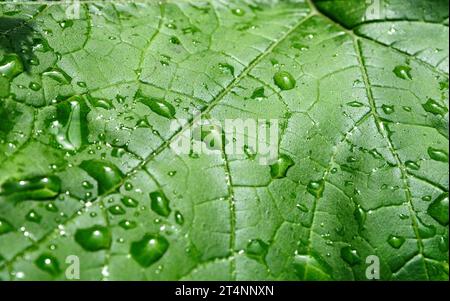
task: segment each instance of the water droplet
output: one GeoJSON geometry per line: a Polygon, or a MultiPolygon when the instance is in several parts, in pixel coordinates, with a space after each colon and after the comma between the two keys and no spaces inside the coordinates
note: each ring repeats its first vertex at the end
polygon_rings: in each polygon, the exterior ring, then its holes
{"type": "Polygon", "coordinates": [[[439,115],[444,116],[448,111],[448,110],[445,106],[430,98],[431,99],[428,99],[426,103],[422,105],[422,106],[426,112],[431,113],[435,115],[439,115]]]}
{"type": "Polygon", "coordinates": [[[405,238],[399,236],[391,235],[390,235],[388,239],[388,243],[394,248],[398,249],[404,244],[405,240],[405,238]]]}
{"type": "Polygon", "coordinates": [[[135,228],[137,227],[137,223],[133,221],[127,220],[123,220],[119,222],[119,226],[124,229],[126,230],[130,230],[135,228]]]}
{"type": "Polygon", "coordinates": [[[9,222],[2,218],[0,218],[0,235],[2,235],[10,232],[14,230],[14,228],[9,222]]]}
{"type": "Polygon", "coordinates": [[[416,162],[412,161],[406,161],[405,164],[406,168],[412,170],[419,170],[420,168],[420,167],[416,162]]]}
{"type": "Polygon", "coordinates": [[[74,22],[73,20],[63,20],[58,23],[63,30],[67,28],[69,28],[73,26],[74,22]]]}
{"type": "Polygon", "coordinates": [[[109,206],[108,210],[111,214],[116,215],[122,215],[126,213],[126,211],[119,205],[114,205],[110,207],[109,206]]]}
{"type": "Polygon", "coordinates": [[[278,179],[286,177],[288,171],[290,167],[292,167],[295,163],[291,158],[290,156],[283,154],[281,154],[275,164],[270,165],[270,172],[273,179],[278,179]]]}
{"type": "Polygon", "coordinates": [[[447,163],[448,161],[448,154],[446,151],[438,149],[432,148],[434,147],[429,147],[427,151],[430,158],[436,161],[445,162],[447,163]]]}
{"type": "Polygon", "coordinates": [[[340,252],[341,256],[342,259],[350,265],[353,266],[360,263],[361,261],[360,255],[359,254],[356,249],[351,248],[353,247],[348,246],[347,247],[343,247],[340,252]]]}
{"type": "Polygon", "coordinates": [[[152,111],[161,116],[169,119],[173,119],[175,117],[176,111],[173,105],[166,101],[162,99],[150,98],[142,95],[142,94],[139,90],[136,95],[135,100],[140,102],[149,107],[152,111]]]}
{"type": "Polygon", "coordinates": [[[174,36],[169,39],[170,43],[174,44],[175,45],[180,45],[181,43],[181,41],[176,37],[174,36]]]}
{"type": "Polygon", "coordinates": [[[0,62],[0,75],[1,75],[9,79],[11,79],[15,77],[24,71],[24,67],[21,61],[19,56],[15,54],[6,54],[0,62]]]}
{"type": "Polygon", "coordinates": [[[347,105],[351,107],[363,107],[364,105],[363,103],[356,101],[351,101],[353,102],[348,102],[347,105]]]}
{"type": "Polygon", "coordinates": [[[248,242],[248,243],[245,250],[247,256],[258,261],[263,262],[265,261],[265,257],[268,252],[269,245],[260,239],[253,239],[248,242]]]}
{"type": "Polygon", "coordinates": [[[291,74],[285,71],[278,71],[274,76],[274,81],[277,86],[282,90],[290,90],[294,88],[295,88],[296,82],[296,81],[291,74]]]}
{"type": "Polygon", "coordinates": [[[232,8],[232,13],[237,16],[244,16],[245,14],[245,10],[244,10],[240,8],[234,8],[233,10],[232,8]]]}
{"type": "Polygon", "coordinates": [[[265,94],[265,92],[264,87],[258,87],[260,88],[256,88],[253,92],[251,96],[251,99],[254,99],[259,100],[266,97],[265,94]]]}
{"type": "Polygon", "coordinates": [[[34,82],[30,82],[29,87],[31,90],[35,91],[39,91],[41,89],[41,85],[38,83],[34,82]]]}
{"type": "Polygon", "coordinates": [[[227,63],[219,63],[219,67],[222,71],[222,72],[226,73],[226,72],[230,73],[234,78],[234,67],[231,65],[227,63]]]}
{"type": "Polygon", "coordinates": [[[56,276],[61,273],[61,271],[58,260],[55,257],[48,254],[41,254],[35,261],[36,266],[40,269],[48,273],[53,276],[56,276]]]}
{"type": "Polygon", "coordinates": [[[127,207],[132,208],[136,208],[139,204],[140,203],[136,200],[130,197],[123,197],[121,200],[122,204],[127,207]]]}
{"type": "Polygon", "coordinates": [[[296,208],[303,212],[307,213],[309,211],[307,207],[305,206],[307,205],[302,204],[298,203],[300,204],[296,204],[296,208]]]}
{"type": "Polygon", "coordinates": [[[61,182],[59,178],[55,176],[46,176],[44,177],[37,177],[26,179],[18,180],[14,179],[6,181],[1,187],[0,191],[0,195],[2,195],[13,198],[15,200],[46,200],[54,198],[60,193],[61,186],[61,182]]]}
{"type": "Polygon", "coordinates": [[[162,191],[155,191],[151,193],[150,192],[151,205],[151,209],[157,214],[162,216],[167,217],[170,215],[171,211],[169,204],[169,200],[168,199],[162,191]]]}
{"type": "Polygon", "coordinates": [[[361,229],[362,227],[363,229],[366,218],[366,212],[358,205],[355,209],[353,214],[354,214],[355,219],[361,229]]]}
{"type": "Polygon", "coordinates": [[[383,104],[382,107],[383,112],[388,115],[392,114],[396,111],[395,110],[393,105],[387,105],[383,104]]]}
{"type": "Polygon", "coordinates": [[[90,176],[96,180],[98,184],[98,193],[103,194],[117,188],[122,181],[123,175],[119,168],[111,163],[106,162],[97,160],[87,160],[89,161],[84,161],[80,164],[80,168],[87,172],[90,176]]]}
{"type": "Polygon", "coordinates": [[[58,212],[58,208],[55,204],[51,203],[49,203],[45,205],[45,209],[50,212],[58,212]]]}
{"type": "Polygon", "coordinates": [[[103,226],[97,225],[89,228],[81,229],[77,230],[75,234],[75,241],[85,250],[93,252],[101,250],[109,249],[111,245],[112,239],[112,235],[109,229],[103,226]]]}
{"type": "Polygon", "coordinates": [[[447,253],[449,249],[449,245],[448,234],[444,236],[441,236],[439,239],[439,244],[438,246],[441,252],[446,253],[447,253]]]}
{"type": "Polygon", "coordinates": [[[184,217],[181,212],[177,211],[175,213],[175,222],[180,225],[183,225],[184,223],[184,217]]]}
{"type": "Polygon", "coordinates": [[[412,68],[408,66],[404,66],[398,65],[400,66],[396,66],[393,71],[395,75],[399,78],[406,80],[412,80],[411,72],[412,68]]]}
{"type": "Polygon", "coordinates": [[[308,185],[307,186],[307,190],[310,194],[319,199],[320,198],[324,195],[323,194],[325,186],[325,182],[324,180],[320,180],[318,181],[310,181],[308,185]]]}
{"type": "Polygon", "coordinates": [[[66,85],[71,83],[72,79],[68,74],[61,69],[59,68],[49,68],[41,75],[46,76],[58,82],[58,83],[66,85]]]}
{"type": "Polygon", "coordinates": [[[166,238],[160,235],[156,234],[147,234],[140,240],[132,243],[130,249],[130,253],[134,260],[141,266],[146,268],[150,266],[159,260],[165,254],[169,247],[169,243],[166,238]]]}
{"type": "Polygon", "coordinates": [[[449,222],[449,198],[448,193],[443,193],[434,200],[430,205],[427,210],[428,214],[432,217],[442,225],[447,226],[449,222]]]}
{"type": "Polygon", "coordinates": [[[67,150],[78,150],[88,143],[88,137],[89,133],[87,116],[90,110],[85,101],[82,97],[77,95],[71,97],[66,101],[58,104],[56,107],[57,111],[56,118],[52,125],[51,132],[55,137],[57,143],[63,148],[67,150]]]}
{"type": "Polygon", "coordinates": [[[42,219],[42,216],[37,213],[36,211],[32,210],[28,212],[25,218],[26,218],[27,221],[35,223],[40,223],[42,219]]]}

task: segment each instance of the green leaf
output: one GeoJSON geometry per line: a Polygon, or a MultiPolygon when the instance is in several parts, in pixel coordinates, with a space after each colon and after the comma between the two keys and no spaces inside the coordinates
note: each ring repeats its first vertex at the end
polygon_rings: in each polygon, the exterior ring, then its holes
{"type": "Polygon", "coordinates": [[[448,280],[448,0],[400,0],[380,1],[348,0],[277,0],[189,1],[82,1],[78,16],[69,4],[0,1],[0,280],[68,280],[77,255],[82,280],[365,280],[375,255],[379,258],[381,280],[448,280]],[[212,123],[198,132],[196,121],[201,118],[211,120],[279,120],[278,159],[262,164],[263,152],[246,144],[236,153],[228,153],[223,144],[229,143],[223,128],[212,123]],[[190,142],[205,145],[208,152],[179,153],[172,146],[190,130],[200,135],[190,142]]]}

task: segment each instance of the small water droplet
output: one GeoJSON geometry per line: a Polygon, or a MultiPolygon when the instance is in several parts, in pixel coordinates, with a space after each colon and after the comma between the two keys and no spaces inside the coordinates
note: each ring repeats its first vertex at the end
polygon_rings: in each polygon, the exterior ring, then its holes
{"type": "Polygon", "coordinates": [[[177,211],[175,213],[175,222],[180,225],[183,225],[184,223],[184,217],[181,212],[177,211]]]}
{"type": "Polygon", "coordinates": [[[244,16],[245,14],[245,10],[244,10],[240,8],[234,8],[233,10],[232,8],[232,13],[237,16],[244,16]]]}
{"type": "Polygon", "coordinates": [[[111,214],[116,215],[122,215],[126,213],[126,211],[119,205],[114,205],[110,207],[109,206],[108,210],[111,214]]]}
{"type": "Polygon", "coordinates": [[[404,66],[401,65],[397,66],[396,66],[393,71],[395,75],[399,78],[406,80],[412,80],[412,77],[411,72],[412,68],[408,66],[404,66]]]}
{"type": "Polygon", "coordinates": [[[127,220],[123,220],[119,222],[119,226],[124,229],[126,230],[130,230],[135,228],[137,227],[137,223],[133,221],[127,220]]]}
{"type": "Polygon", "coordinates": [[[121,200],[122,204],[127,207],[132,208],[136,208],[139,204],[140,203],[136,200],[130,197],[123,197],[121,200]]]}
{"type": "Polygon", "coordinates": [[[295,165],[295,162],[292,160],[290,156],[283,154],[281,154],[275,164],[270,165],[270,172],[273,179],[278,179],[286,177],[288,171],[291,167],[295,165]]]}
{"type": "Polygon", "coordinates": [[[419,170],[420,168],[420,167],[416,162],[412,161],[406,161],[405,164],[406,168],[412,170],[419,170]]]}
{"type": "Polygon", "coordinates": [[[170,215],[171,211],[169,204],[169,200],[168,199],[162,191],[155,191],[151,193],[150,192],[151,205],[151,209],[157,214],[162,216],[167,217],[170,215]]]}
{"type": "Polygon", "coordinates": [[[307,191],[312,195],[318,199],[322,197],[325,187],[325,181],[323,180],[319,180],[317,181],[310,181],[308,185],[307,186],[307,191]]]}
{"type": "Polygon", "coordinates": [[[393,105],[387,105],[383,104],[382,107],[383,112],[388,115],[392,114],[396,111],[395,110],[393,105]]]}
{"type": "Polygon", "coordinates": [[[48,273],[53,276],[56,276],[61,273],[61,271],[60,266],[58,261],[54,256],[47,254],[41,254],[35,261],[36,266],[43,271],[47,272],[48,273]]]}
{"type": "Polygon", "coordinates": [[[390,235],[388,239],[388,243],[394,248],[398,249],[404,244],[405,240],[403,237],[394,235],[390,235]]]}
{"type": "Polygon", "coordinates": [[[26,218],[27,221],[35,223],[40,223],[42,219],[42,216],[37,213],[36,211],[32,210],[28,212],[25,218],[26,218]]]}
{"type": "Polygon", "coordinates": [[[343,247],[340,252],[341,256],[342,259],[350,265],[353,266],[360,263],[361,261],[360,255],[359,254],[356,249],[351,248],[353,247],[348,246],[347,247],[343,247]]]}

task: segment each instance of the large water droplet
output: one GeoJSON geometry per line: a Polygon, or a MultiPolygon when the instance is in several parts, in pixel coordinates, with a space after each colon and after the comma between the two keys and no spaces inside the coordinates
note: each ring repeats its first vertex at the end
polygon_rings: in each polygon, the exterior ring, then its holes
{"type": "Polygon", "coordinates": [[[360,255],[359,254],[356,249],[351,248],[353,247],[348,246],[342,248],[340,254],[341,254],[341,258],[350,265],[353,266],[360,263],[361,261],[360,255]]]}
{"type": "Polygon", "coordinates": [[[422,105],[425,111],[431,113],[435,115],[440,115],[444,116],[448,111],[448,110],[445,106],[430,98],[431,99],[428,99],[426,103],[422,105]]]}
{"type": "Polygon", "coordinates": [[[109,206],[108,211],[113,215],[122,215],[126,213],[126,211],[119,205],[114,205],[110,207],[109,206]]]}
{"type": "Polygon", "coordinates": [[[442,225],[447,226],[449,222],[449,197],[448,193],[443,193],[432,202],[428,208],[427,213],[442,225]]]}
{"type": "Polygon", "coordinates": [[[281,154],[275,164],[270,165],[270,172],[273,179],[278,179],[286,177],[288,171],[290,167],[291,167],[295,164],[293,160],[292,160],[290,156],[283,154],[281,154]]]}
{"type": "Polygon", "coordinates": [[[282,90],[290,90],[294,88],[295,88],[296,82],[296,81],[291,74],[285,71],[278,71],[274,76],[274,81],[277,86],[282,90]]]}
{"type": "Polygon", "coordinates": [[[56,276],[61,273],[61,271],[60,266],[58,261],[54,256],[47,254],[41,254],[35,261],[36,266],[40,269],[48,273],[53,276],[56,276]]]}
{"type": "Polygon", "coordinates": [[[56,106],[57,110],[56,120],[53,122],[51,131],[55,136],[57,143],[66,150],[77,150],[88,143],[88,137],[89,133],[87,116],[90,110],[83,98],[79,96],[73,96],[66,101],[61,103],[56,106]]]}
{"type": "Polygon", "coordinates": [[[388,243],[394,248],[398,249],[404,244],[405,240],[405,238],[399,236],[391,235],[390,235],[388,239],[388,243]]]}
{"type": "Polygon", "coordinates": [[[400,66],[396,66],[393,71],[396,76],[402,79],[408,80],[412,80],[411,71],[412,70],[411,67],[407,66],[403,66],[399,65],[400,66]]]}
{"type": "Polygon", "coordinates": [[[354,214],[355,219],[357,222],[360,228],[360,229],[364,227],[364,225],[366,218],[366,212],[358,205],[355,209],[353,214],[354,214]]]}
{"type": "Polygon", "coordinates": [[[21,61],[19,56],[15,54],[9,54],[4,56],[2,60],[0,62],[0,75],[5,77],[9,79],[11,79],[15,77],[24,71],[24,67],[21,61]]]}
{"type": "Polygon", "coordinates": [[[436,161],[444,162],[448,162],[448,154],[446,151],[434,148],[433,147],[429,147],[427,151],[430,158],[436,161]]]}
{"type": "Polygon", "coordinates": [[[324,180],[321,180],[317,181],[311,181],[307,186],[307,191],[312,195],[317,198],[321,198],[323,195],[324,190],[325,186],[325,182],[324,180]]]}
{"type": "Polygon", "coordinates": [[[84,161],[80,164],[80,168],[84,170],[93,178],[97,181],[98,185],[98,190],[99,194],[103,194],[112,190],[116,188],[122,181],[123,175],[119,168],[111,163],[97,160],[87,160],[89,161],[84,161]]]}
{"type": "Polygon", "coordinates": [[[140,240],[132,243],[130,249],[131,255],[136,262],[140,265],[145,268],[150,266],[157,261],[165,254],[169,247],[169,243],[166,238],[160,235],[156,234],[147,234],[140,240]]]}
{"type": "Polygon", "coordinates": [[[50,68],[46,70],[42,75],[50,78],[58,82],[58,83],[66,85],[71,83],[72,79],[68,74],[61,69],[59,68],[50,68]]]}
{"type": "Polygon", "coordinates": [[[89,228],[81,229],[77,230],[75,234],[75,241],[85,250],[93,252],[101,250],[105,250],[110,248],[112,240],[112,235],[109,229],[103,226],[97,225],[89,228]]]}
{"type": "Polygon", "coordinates": [[[170,215],[171,211],[169,204],[169,200],[168,199],[162,191],[155,191],[151,193],[150,192],[151,205],[151,209],[157,214],[162,216],[167,217],[170,215]]]}
{"type": "Polygon", "coordinates": [[[5,196],[10,197],[17,201],[24,200],[46,200],[51,199],[57,196],[60,192],[61,186],[61,182],[59,178],[55,176],[46,176],[42,177],[35,177],[21,180],[13,179],[7,181],[1,186],[0,190],[0,194],[5,196]]]}
{"type": "Polygon", "coordinates": [[[254,99],[259,100],[266,97],[265,95],[265,91],[264,87],[259,87],[257,88],[253,91],[253,92],[251,96],[251,99],[254,99]]]}

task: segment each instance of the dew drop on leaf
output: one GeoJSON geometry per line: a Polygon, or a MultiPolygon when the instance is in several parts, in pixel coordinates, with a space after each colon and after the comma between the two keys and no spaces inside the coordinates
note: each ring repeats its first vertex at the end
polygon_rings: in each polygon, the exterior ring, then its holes
{"type": "Polygon", "coordinates": [[[35,261],[36,266],[43,271],[53,276],[56,276],[61,273],[61,271],[60,266],[58,261],[54,256],[47,254],[41,254],[35,261]]]}
{"type": "Polygon", "coordinates": [[[345,246],[347,247],[343,247],[340,252],[341,256],[341,258],[351,266],[361,263],[361,259],[359,254],[357,250],[349,246],[345,246]]]}
{"type": "Polygon", "coordinates": [[[89,228],[82,229],[78,229],[75,234],[75,241],[85,250],[93,252],[101,250],[105,250],[110,248],[112,240],[112,236],[111,231],[107,228],[103,226],[99,225],[94,226],[89,228]]]}
{"type": "Polygon", "coordinates": [[[133,259],[141,266],[146,268],[150,266],[156,262],[164,256],[169,247],[169,243],[167,239],[163,236],[158,234],[147,234],[140,240],[132,243],[130,249],[130,253],[133,259]]]}
{"type": "Polygon", "coordinates": [[[405,240],[403,237],[394,235],[390,235],[388,239],[388,242],[393,248],[398,249],[404,244],[405,240]]]}
{"type": "Polygon", "coordinates": [[[84,161],[80,164],[80,168],[87,172],[90,176],[96,180],[98,184],[98,190],[99,194],[103,194],[111,190],[116,188],[122,182],[123,175],[119,168],[113,164],[108,162],[96,160],[88,160],[84,161]]]}
{"type": "Polygon", "coordinates": [[[151,193],[150,192],[151,208],[152,210],[159,215],[166,217],[170,216],[171,210],[169,205],[169,201],[168,199],[162,191],[155,191],[151,193]]]}
{"type": "Polygon", "coordinates": [[[280,179],[286,177],[288,170],[295,164],[291,157],[285,154],[281,154],[277,160],[274,164],[270,165],[270,172],[273,179],[280,179]]]}
{"type": "Polygon", "coordinates": [[[296,81],[293,76],[289,73],[285,71],[278,71],[274,76],[274,81],[277,86],[282,90],[290,90],[296,87],[296,81]]]}
{"type": "Polygon", "coordinates": [[[448,193],[443,193],[434,200],[430,205],[427,210],[428,214],[432,217],[443,226],[447,226],[449,222],[449,198],[448,193]]]}
{"type": "Polygon", "coordinates": [[[404,66],[401,65],[397,66],[396,66],[393,71],[395,75],[399,78],[406,80],[412,80],[412,77],[411,72],[412,68],[408,66],[404,66]]]}

